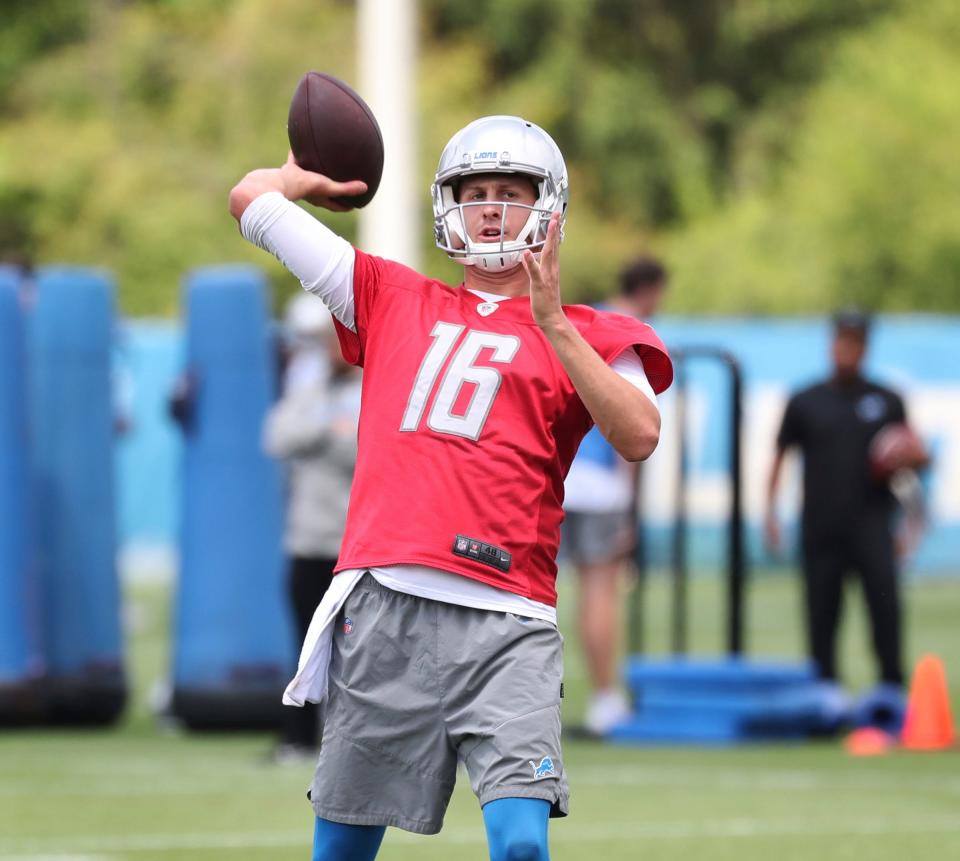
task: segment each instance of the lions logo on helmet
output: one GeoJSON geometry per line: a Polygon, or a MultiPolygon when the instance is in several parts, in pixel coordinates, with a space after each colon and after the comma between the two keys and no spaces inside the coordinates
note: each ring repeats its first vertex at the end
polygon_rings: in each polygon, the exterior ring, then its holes
{"type": "Polygon", "coordinates": [[[524,250],[538,250],[543,244],[551,215],[555,212],[561,213],[561,239],[568,197],[568,177],[562,153],[548,133],[531,122],[512,116],[491,116],[476,120],[455,134],[443,150],[431,191],[433,202],[435,242],[452,259],[467,265],[475,265],[490,271],[506,271],[519,265],[524,250]],[[527,220],[515,239],[496,242],[480,242],[469,239],[465,227],[464,208],[478,203],[457,203],[456,186],[465,176],[488,173],[515,173],[531,178],[538,192],[537,200],[530,206],[527,220]]]}

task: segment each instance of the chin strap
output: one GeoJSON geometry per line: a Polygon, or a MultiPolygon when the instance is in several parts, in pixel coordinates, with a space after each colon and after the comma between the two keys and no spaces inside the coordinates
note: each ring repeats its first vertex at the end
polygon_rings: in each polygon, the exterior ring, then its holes
{"type": "Polygon", "coordinates": [[[462,259],[463,265],[472,265],[489,272],[500,272],[513,270],[520,265],[522,252],[514,251],[502,253],[498,252],[474,254],[462,259]]]}

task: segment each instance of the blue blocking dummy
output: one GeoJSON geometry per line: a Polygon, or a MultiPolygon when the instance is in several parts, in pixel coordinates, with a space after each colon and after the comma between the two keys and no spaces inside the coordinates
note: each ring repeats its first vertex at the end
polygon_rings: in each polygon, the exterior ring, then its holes
{"type": "Polygon", "coordinates": [[[261,443],[263,423],[277,387],[277,358],[270,332],[263,278],[246,266],[203,269],[189,277],[184,294],[187,314],[186,361],[188,403],[177,411],[184,431],[183,492],[181,519],[181,564],[176,606],[172,712],[191,728],[265,728],[277,726],[282,715],[281,694],[294,665],[292,628],[285,600],[282,542],[282,492],[280,467],[264,454],[261,443]]]}
{"type": "Polygon", "coordinates": [[[43,649],[49,677],[43,682],[52,722],[101,724],[113,721],[122,711],[126,696],[120,620],[120,594],[116,567],[113,452],[114,422],[111,392],[111,347],[114,333],[113,286],[104,274],[85,269],[55,268],[42,270],[36,282],[36,297],[30,328],[31,398],[36,529],[43,625],[43,649]]]}
{"type": "Polygon", "coordinates": [[[0,267],[0,725],[34,720],[39,716],[38,679],[42,665],[38,649],[35,583],[31,581],[31,543],[32,524],[28,452],[27,377],[23,312],[18,294],[20,274],[11,268],[0,267]]]}

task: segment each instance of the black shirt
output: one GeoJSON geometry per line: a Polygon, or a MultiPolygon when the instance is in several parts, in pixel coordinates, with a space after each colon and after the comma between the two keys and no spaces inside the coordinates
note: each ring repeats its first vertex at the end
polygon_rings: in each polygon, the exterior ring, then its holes
{"type": "Polygon", "coordinates": [[[865,515],[891,513],[893,498],[887,486],[870,475],[869,448],[874,435],[887,424],[905,421],[905,410],[901,398],[890,390],[861,378],[848,381],[829,380],[798,392],[788,402],[777,441],[781,450],[796,444],[803,454],[803,483],[804,491],[803,524],[805,536],[842,532],[855,520],[865,515]]]}

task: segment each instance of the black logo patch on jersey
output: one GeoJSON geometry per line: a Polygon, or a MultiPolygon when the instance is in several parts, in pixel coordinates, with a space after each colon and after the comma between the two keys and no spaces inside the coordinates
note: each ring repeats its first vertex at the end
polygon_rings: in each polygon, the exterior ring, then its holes
{"type": "Polygon", "coordinates": [[[487,543],[458,534],[454,540],[452,549],[454,554],[488,565],[504,572],[509,571],[512,560],[511,554],[503,549],[487,543]]]}

